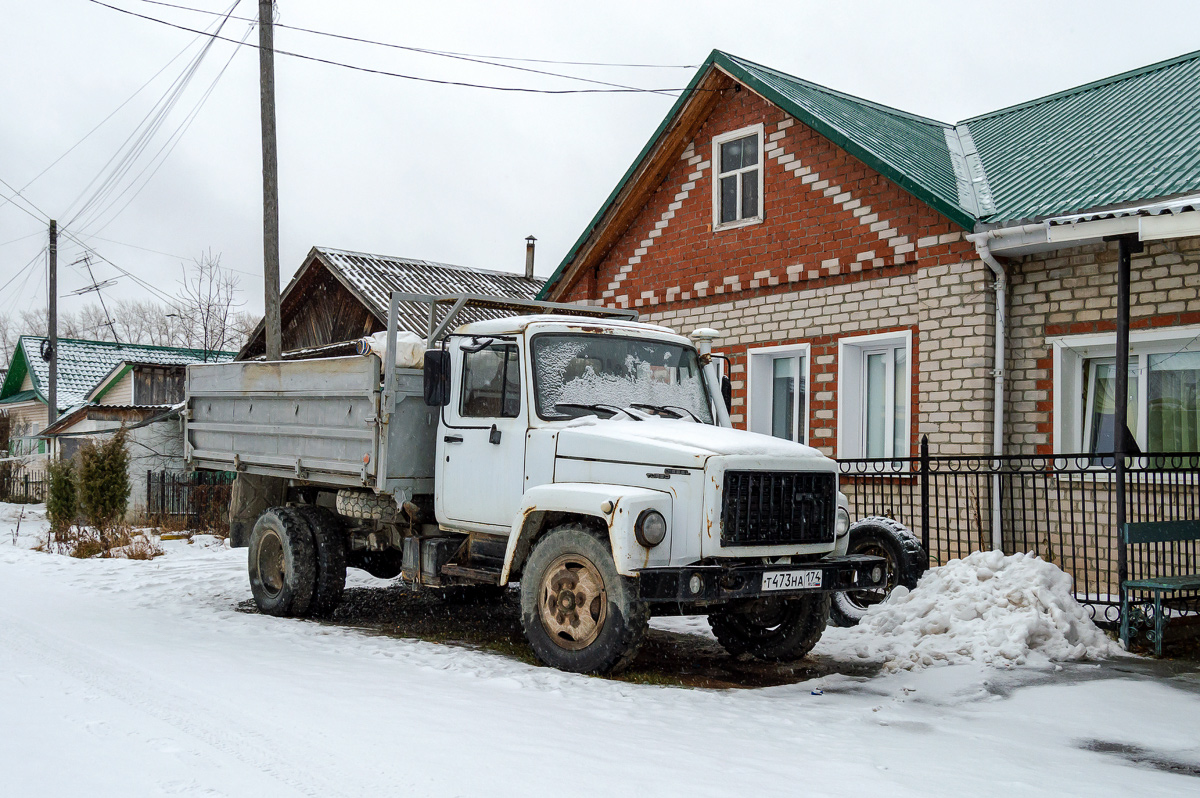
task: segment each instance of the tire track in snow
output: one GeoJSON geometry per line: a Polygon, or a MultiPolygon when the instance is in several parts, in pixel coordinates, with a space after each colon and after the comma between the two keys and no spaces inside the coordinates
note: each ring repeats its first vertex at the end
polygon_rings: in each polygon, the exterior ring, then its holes
{"type": "Polygon", "coordinates": [[[200,719],[200,714],[213,712],[213,705],[198,706],[161,679],[140,671],[136,681],[124,673],[126,668],[93,648],[63,640],[48,641],[43,634],[33,635],[26,625],[10,614],[4,613],[4,622],[0,624],[0,639],[7,648],[36,657],[65,674],[180,731],[187,737],[209,746],[255,769],[268,774],[304,796],[344,796],[348,794],[320,776],[308,770],[266,735],[246,728],[230,717],[215,718],[213,722],[200,719]],[[170,697],[173,706],[155,698],[156,694],[170,697]],[[187,709],[194,709],[196,714],[188,716],[187,709]]]}

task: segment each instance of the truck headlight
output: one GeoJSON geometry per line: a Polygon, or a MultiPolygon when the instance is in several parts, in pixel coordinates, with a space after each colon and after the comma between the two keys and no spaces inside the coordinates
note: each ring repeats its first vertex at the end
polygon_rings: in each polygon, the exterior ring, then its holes
{"type": "Polygon", "coordinates": [[[851,523],[848,511],[844,507],[839,507],[836,512],[836,516],[835,529],[836,537],[840,537],[848,533],[851,523]]]}
{"type": "Polygon", "coordinates": [[[638,542],[645,547],[652,548],[664,541],[667,531],[667,526],[664,516],[655,509],[646,509],[640,513],[635,524],[635,536],[638,542]]]}

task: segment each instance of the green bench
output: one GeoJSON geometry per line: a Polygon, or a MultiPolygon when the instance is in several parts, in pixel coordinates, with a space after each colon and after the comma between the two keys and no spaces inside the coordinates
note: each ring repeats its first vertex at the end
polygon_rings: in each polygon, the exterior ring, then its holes
{"type": "MultiPolygon", "coordinates": [[[[1138,608],[1130,606],[1129,595],[1130,590],[1153,594],[1154,606],[1153,631],[1148,631],[1148,635],[1155,644],[1155,656],[1161,656],[1163,635],[1166,620],[1162,611],[1162,599],[1164,595],[1187,591],[1200,591],[1200,573],[1122,581],[1121,641],[1128,651],[1131,636],[1145,619],[1145,612],[1138,608]],[[1136,619],[1130,616],[1132,611],[1138,615],[1136,619]]],[[[1123,533],[1126,545],[1182,542],[1200,540],[1200,520],[1125,523],[1123,533]]]]}

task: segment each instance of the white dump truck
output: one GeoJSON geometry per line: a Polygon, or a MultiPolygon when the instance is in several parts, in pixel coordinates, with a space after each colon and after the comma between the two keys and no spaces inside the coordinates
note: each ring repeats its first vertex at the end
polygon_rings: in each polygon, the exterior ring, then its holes
{"type": "Polygon", "coordinates": [[[881,588],[887,581],[885,559],[845,553],[850,521],[834,462],[809,447],[731,427],[722,383],[710,352],[716,331],[699,329],[686,338],[665,327],[636,322],[634,313],[478,296],[392,295],[386,340],[364,341],[360,356],[188,366],[185,453],[191,467],[237,471],[230,521],[233,546],[249,546],[249,585],[260,611],[276,615],[322,616],[339,603],[348,566],[434,589],[519,585],[521,619],[528,642],[542,662],[565,670],[606,674],[630,664],[652,615],[707,614],[716,638],[729,652],[773,660],[801,659],[816,644],[826,625],[831,593],[881,588]],[[429,309],[429,335],[415,347],[396,329],[400,303],[425,303],[429,309]],[[455,325],[474,308],[505,309],[523,314],[455,325]]]}

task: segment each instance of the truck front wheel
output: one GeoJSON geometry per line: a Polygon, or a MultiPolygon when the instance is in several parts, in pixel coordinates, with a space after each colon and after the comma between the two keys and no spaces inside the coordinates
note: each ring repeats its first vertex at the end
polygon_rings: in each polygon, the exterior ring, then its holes
{"type": "Polygon", "coordinates": [[[830,598],[828,594],[812,594],[794,599],[771,598],[761,599],[719,610],[709,615],[710,626],[719,643],[732,655],[749,654],[759,659],[774,661],[796,661],[807,655],[817,643],[825,630],[830,598]]]}
{"type": "Polygon", "coordinates": [[[606,541],[581,525],[571,524],[553,529],[537,542],[525,565],[521,578],[521,618],[526,637],[538,658],[545,664],[562,670],[584,673],[612,673],[626,668],[636,655],[648,622],[648,607],[638,598],[637,581],[621,576],[617,571],[606,541]]]}
{"type": "Polygon", "coordinates": [[[278,616],[303,616],[308,610],[314,593],[316,581],[316,561],[313,542],[313,534],[307,520],[294,508],[276,507],[265,510],[255,524],[249,540],[248,567],[250,585],[257,606],[263,613],[278,616]]]}

